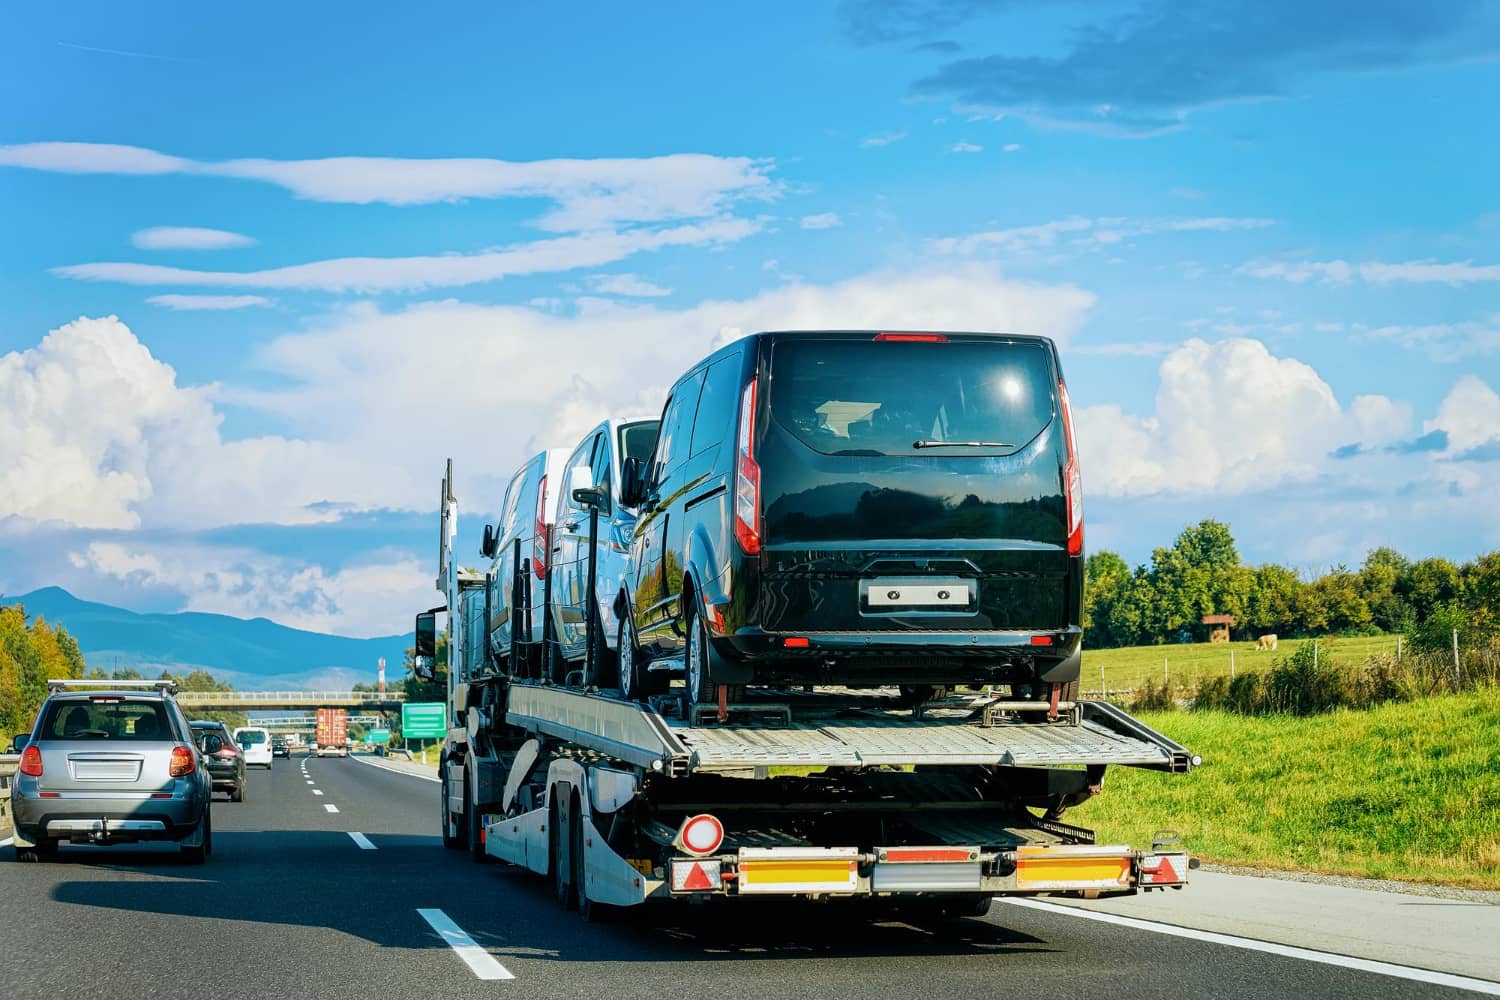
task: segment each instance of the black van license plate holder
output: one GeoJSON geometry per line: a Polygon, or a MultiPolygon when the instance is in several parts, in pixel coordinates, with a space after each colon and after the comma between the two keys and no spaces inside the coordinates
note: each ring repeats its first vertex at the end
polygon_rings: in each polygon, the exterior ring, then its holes
{"type": "Polygon", "coordinates": [[[866,615],[956,614],[965,615],[974,613],[978,603],[978,581],[966,578],[921,576],[917,577],[882,577],[860,581],[860,611],[866,615]]]}

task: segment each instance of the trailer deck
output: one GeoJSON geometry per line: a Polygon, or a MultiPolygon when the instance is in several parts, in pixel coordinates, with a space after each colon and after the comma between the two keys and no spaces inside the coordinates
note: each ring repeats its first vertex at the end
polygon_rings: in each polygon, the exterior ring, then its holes
{"type": "Polygon", "coordinates": [[[920,713],[899,706],[890,695],[776,692],[738,707],[728,721],[697,724],[654,707],[563,687],[513,683],[509,689],[506,722],[534,734],[549,736],[634,765],[675,776],[781,766],[855,768],[883,765],[968,765],[1037,767],[1119,765],[1184,773],[1200,762],[1185,748],[1105,702],[1080,702],[1072,721],[1045,722],[1004,719],[986,724],[984,708],[992,699],[981,696],[953,698],[931,705],[920,713]]]}

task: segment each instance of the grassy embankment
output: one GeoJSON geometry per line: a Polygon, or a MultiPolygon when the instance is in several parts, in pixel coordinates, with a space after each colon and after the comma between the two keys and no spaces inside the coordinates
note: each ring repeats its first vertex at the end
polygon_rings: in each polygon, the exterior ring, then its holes
{"type": "MultiPolygon", "coordinates": [[[[1310,639],[1281,639],[1275,652],[1254,650],[1254,642],[1238,641],[1227,644],[1200,643],[1141,646],[1110,649],[1085,649],[1081,680],[1084,691],[1099,690],[1101,667],[1107,690],[1133,690],[1148,681],[1161,684],[1165,659],[1171,682],[1189,687],[1200,677],[1231,675],[1230,654],[1233,650],[1235,672],[1269,670],[1274,659],[1290,657],[1310,639]]],[[[1332,655],[1341,660],[1361,661],[1373,655],[1395,653],[1398,639],[1394,634],[1341,638],[1326,637],[1319,639],[1319,656],[1332,655]]]]}
{"type": "Polygon", "coordinates": [[[1185,777],[1114,767],[1107,776],[1104,795],[1068,813],[1066,819],[1097,830],[1101,841],[1148,845],[1156,828],[1177,827],[1189,849],[1205,860],[1264,868],[1291,869],[1500,889],[1500,688],[1444,695],[1360,711],[1338,711],[1310,717],[1243,716],[1214,711],[1147,713],[1141,719],[1204,756],[1204,767],[1185,777]]]}

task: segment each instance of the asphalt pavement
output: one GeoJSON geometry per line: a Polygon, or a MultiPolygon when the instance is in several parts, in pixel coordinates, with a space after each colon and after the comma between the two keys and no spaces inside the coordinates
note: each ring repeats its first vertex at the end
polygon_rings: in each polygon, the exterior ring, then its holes
{"type": "Polygon", "coordinates": [[[651,906],[613,913],[610,922],[593,925],[559,909],[545,880],[503,865],[474,865],[462,852],[444,851],[436,834],[437,783],[353,759],[292,759],[252,773],[248,802],[214,802],[215,854],[204,867],[180,864],[173,847],[65,848],[56,864],[0,866],[0,921],[7,959],[0,967],[0,996],[19,998],[119,996],[232,1000],[236,998],[517,997],[784,998],[849,996],[933,1000],[1008,996],[1196,998],[1213,997],[1403,998],[1468,996],[1455,985],[1378,972],[1359,959],[1312,960],[1280,945],[1253,946],[1212,933],[1183,937],[1164,923],[1197,886],[1178,894],[1154,894],[1125,914],[1081,915],[1063,907],[996,904],[986,919],[925,923],[875,922],[845,906],[793,903],[651,906]]]}

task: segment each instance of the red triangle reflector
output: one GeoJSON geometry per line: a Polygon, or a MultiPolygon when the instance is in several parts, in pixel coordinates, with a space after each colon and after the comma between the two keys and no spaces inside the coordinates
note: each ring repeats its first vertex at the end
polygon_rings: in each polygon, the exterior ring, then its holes
{"type": "Polygon", "coordinates": [[[692,864],[692,869],[683,884],[683,890],[709,890],[715,887],[705,871],[703,861],[692,864]]]}

